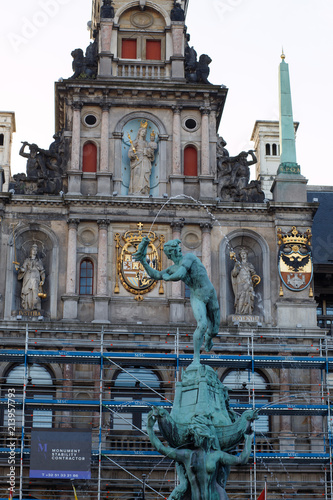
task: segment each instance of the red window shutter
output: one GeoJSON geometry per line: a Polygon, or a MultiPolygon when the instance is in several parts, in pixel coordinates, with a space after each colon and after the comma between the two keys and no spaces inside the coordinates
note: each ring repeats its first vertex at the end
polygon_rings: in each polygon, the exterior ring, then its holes
{"type": "Polygon", "coordinates": [[[198,157],[197,150],[194,146],[189,146],[185,148],[184,153],[184,175],[187,176],[197,176],[198,174],[198,170],[197,165],[198,157]]]}
{"type": "Polygon", "coordinates": [[[147,40],[146,43],[146,59],[149,60],[161,60],[161,41],[159,40],[147,40]]]}
{"type": "Polygon", "coordinates": [[[122,42],[122,53],[121,57],[125,59],[137,59],[137,40],[135,39],[123,39],[122,42]]]}
{"type": "Polygon", "coordinates": [[[83,152],[82,169],[83,172],[96,172],[97,170],[97,148],[95,144],[91,143],[86,143],[83,148],[83,152]]]}

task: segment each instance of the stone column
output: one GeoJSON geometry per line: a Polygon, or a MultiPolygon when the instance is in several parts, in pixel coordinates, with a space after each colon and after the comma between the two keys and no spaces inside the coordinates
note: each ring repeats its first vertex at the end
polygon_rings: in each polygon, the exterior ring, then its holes
{"type": "Polygon", "coordinates": [[[109,150],[110,146],[109,135],[109,114],[110,104],[103,104],[102,109],[101,132],[101,138],[100,161],[100,167],[97,173],[97,195],[111,195],[111,174],[109,171],[109,150]]]}
{"type": "Polygon", "coordinates": [[[72,132],[71,157],[71,165],[69,173],[68,171],[69,176],[68,193],[71,194],[81,194],[81,179],[82,173],[80,169],[80,154],[81,122],[81,115],[82,103],[78,102],[74,102],[73,105],[72,132]]]}
{"type": "MultiPolygon", "coordinates": [[[[280,452],[290,452],[295,450],[295,438],[292,432],[292,417],[289,415],[280,415],[280,452]]],[[[281,368],[280,371],[280,397],[282,400],[282,404],[289,398],[290,390],[289,369],[281,368]]]]}
{"type": "MultiPolygon", "coordinates": [[[[323,424],[323,417],[319,415],[311,416],[311,451],[315,453],[324,453],[325,451],[324,447],[323,424]]],[[[321,373],[319,369],[310,369],[311,396],[311,404],[318,405],[322,404],[320,390],[322,382],[321,377],[321,373]]]]}
{"type": "Polygon", "coordinates": [[[202,262],[204,266],[206,269],[209,279],[211,279],[211,237],[212,223],[208,222],[206,223],[202,223],[201,222],[200,227],[202,231],[202,262]]]}
{"type": "Polygon", "coordinates": [[[113,20],[109,19],[101,19],[100,26],[100,34],[99,61],[98,76],[103,78],[109,78],[112,74],[112,63],[111,42],[113,26],[113,20]]]}
{"type": "Polygon", "coordinates": [[[210,109],[206,107],[201,109],[202,116],[201,131],[201,175],[210,175],[210,166],[209,143],[209,119],[210,109]]]}
{"type": "Polygon", "coordinates": [[[172,66],[172,79],[183,80],[185,79],[184,64],[184,22],[178,21],[173,21],[171,24],[172,39],[173,45],[173,54],[171,58],[172,66]]]}
{"type": "Polygon", "coordinates": [[[209,122],[209,116],[211,111],[209,107],[204,107],[200,109],[202,114],[201,127],[201,163],[200,186],[200,198],[205,198],[213,196],[213,185],[214,177],[211,173],[210,162],[210,145],[209,122]]]}
{"type": "Polygon", "coordinates": [[[173,136],[172,159],[172,175],[170,176],[171,186],[171,196],[175,196],[184,192],[184,176],[182,175],[181,168],[182,161],[181,160],[181,114],[182,106],[173,106],[173,136]]]}
{"type": "Polygon", "coordinates": [[[97,281],[97,292],[94,298],[95,308],[94,323],[109,323],[108,314],[108,306],[110,298],[108,295],[107,284],[107,274],[108,252],[108,230],[109,220],[97,220],[99,230],[98,247],[98,258],[97,281]]]}
{"type": "Polygon", "coordinates": [[[77,260],[77,229],[80,221],[77,219],[69,219],[68,224],[69,228],[68,233],[67,264],[66,289],[66,295],[62,297],[64,303],[63,314],[63,319],[77,319],[77,308],[79,295],[76,292],[76,284],[77,276],[76,278],[77,260]]]}
{"type": "MultiPolygon", "coordinates": [[[[177,323],[184,322],[184,299],[182,296],[182,281],[176,281],[171,283],[171,288],[170,309],[170,322],[177,323]]],[[[180,221],[174,221],[171,223],[172,231],[172,239],[181,239],[181,231],[184,225],[184,223],[180,221]]]]}

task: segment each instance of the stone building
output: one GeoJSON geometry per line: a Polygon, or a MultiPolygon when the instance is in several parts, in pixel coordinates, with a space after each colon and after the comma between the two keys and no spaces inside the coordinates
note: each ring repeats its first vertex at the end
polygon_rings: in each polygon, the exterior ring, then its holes
{"type": "Polygon", "coordinates": [[[7,495],[10,414],[9,394],[15,394],[16,480],[16,498],[66,499],[72,496],[71,476],[29,478],[30,435],[34,429],[62,429],[64,433],[87,428],[92,432],[91,477],[75,482],[79,499],[152,498],[167,497],[177,481],[173,463],[152,449],[146,434],[147,414],[152,404],[170,408],[179,371],[192,361],[192,335],[195,323],[186,286],[180,282],[154,282],[132,258],[142,237],[149,234],[148,260],[158,270],[168,265],[162,246],[168,239],[181,239],[183,252],[192,252],[202,260],[217,292],[221,311],[220,333],[210,353],[202,352],[204,362],[213,366],[230,391],[231,408],[240,413],[254,406],[261,408],[253,454],[249,464],[231,472],[227,487],[229,498],[256,500],[268,475],[269,499],[330,498],[333,493],[330,430],[331,338],[317,326],[317,305],[314,299],[311,230],[318,202],[307,197],[306,181],[297,162],[287,62],[280,63],[280,76],[284,91],[279,135],[271,122],[257,122],[253,138],[265,129],[280,159],[263,173],[272,183],[269,197],[267,185],[249,179],[249,165],[258,162],[253,150],[231,157],[218,133],[228,88],[209,83],[209,55],[198,55],[190,43],[185,21],[188,1],[159,0],[109,1],[93,0],[91,29],[92,41],[85,52],[76,48],[72,53],[74,75],[55,84],[56,126],[54,141],[46,151],[33,144],[23,144],[20,153],[27,158],[27,173],[14,176],[8,190],[0,193],[1,229],[0,331],[1,341],[2,418],[1,497],[7,495]],[[239,277],[241,269],[249,278],[246,287],[239,277]]]}

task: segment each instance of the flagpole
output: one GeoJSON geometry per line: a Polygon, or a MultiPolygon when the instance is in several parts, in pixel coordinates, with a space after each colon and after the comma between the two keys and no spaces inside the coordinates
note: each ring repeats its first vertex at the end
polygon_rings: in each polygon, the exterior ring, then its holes
{"type": "Polygon", "coordinates": [[[267,475],[264,476],[265,484],[265,500],[267,500],[267,475]]]}

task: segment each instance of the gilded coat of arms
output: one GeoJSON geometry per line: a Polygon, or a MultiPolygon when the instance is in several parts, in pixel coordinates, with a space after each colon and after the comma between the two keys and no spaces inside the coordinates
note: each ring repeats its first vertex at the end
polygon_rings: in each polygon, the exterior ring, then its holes
{"type": "MultiPolygon", "coordinates": [[[[311,283],[313,275],[313,268],[311,248],[311,231],[309,229],[303,234],[298,231],[294,225],[289,233],[282,233],[281,228],[278,229],[279,247],[279,256],[278,265],[280,278],[282,282],[289,290],[296,291],[301,291],[308,287],[311,283]]],[[[310,296],[313,296],[312,288],[310,288],[310,296]]],[[[282,286],[280,289],[280,295],[283,295],[282,286]]]]}
{"type": "MultiPolygon", "coordinates": [[[[137,250],[139,244],[144,236],[148,237],[150,241],[147,254],[147,261],[151,267],[157,270],[161,270],[161,262],[163,247],[165,240],[164,236],[159,237],[152,231],[143,230],[143,223],[137,223],[138,230],[129,230],[122,236],[118,233],[115,234],[117,261],[117,278],[114,292],[119,293],[119,279],[124,288],[131,293],[136,295],[137,300],[142,300],[142,295],[148,293],[157,285],[157,281],[151,278],[146,272],[141,263],[134,260],[133,255],[137,250]]],[[[164,293],[163,285],[160,281],[159,293],[162,294],[164,293]]]]}

